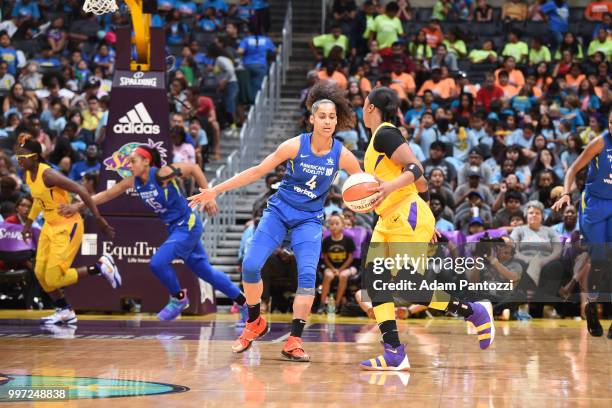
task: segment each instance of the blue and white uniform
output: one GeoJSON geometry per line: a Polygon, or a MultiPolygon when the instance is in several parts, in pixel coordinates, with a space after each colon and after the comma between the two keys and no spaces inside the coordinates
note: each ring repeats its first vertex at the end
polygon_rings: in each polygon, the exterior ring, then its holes
{"type": "Polygon", "coordinates": [[[587,243],[598,244],[591,247],[591,255],[598,258],[604,256],[604,252],[599,251],[604,249],[604,243],[608,242],[612,242],[612,138],[608,132],[604,136],[604,147],[601,153],[592,160],[589,164],[587,176],[585,184],[585,188],[581,196],[579,214],[580,229],[587,243]]]}
{"type": "Polygon", "coordinates": [[[320,256],[324,213],[323,209],[326,197],[339,167],[342,144],[334,139],[330,151],[322,156],[315,155],[311,149],[312,132],[300,135],[300,145],[298,153],[295,158],[287,163],[287,170],[277,193],[272,196],[255,232],[252,242],[243,262],[243,280],[248,283],[256,283],[261,280],[260,271],[268,258],[289,232],[291,239],[291,245],[296,258],[298,270],[298,294],[307,295],[314,295],[316,271],[320,256]]]}
{"type": "Polygon", "coordinates": [[[162,244],[151,260],[150,265],[152,271],[161,281],[171,295],[177,294],[181,289],[175,272],[171,265],[173,260],[179,258],[198,276],[226,295],[231,299],[235,299],[240,294],[240,290],[234,285],[226,274],[213,268],[210,264],[201,240],[203,229],[202,223],[196,214],[189,206],[187,201],[181,192],[176,180],[169,181],[165,187],[160,185],[156,179],[157,168],[152,167],[149,172],[148,180],[144,185],[138,177],[134,177],[134,186],[140,197],[161,219],[167,227],[169,235],[168,239],[162,244]]]}

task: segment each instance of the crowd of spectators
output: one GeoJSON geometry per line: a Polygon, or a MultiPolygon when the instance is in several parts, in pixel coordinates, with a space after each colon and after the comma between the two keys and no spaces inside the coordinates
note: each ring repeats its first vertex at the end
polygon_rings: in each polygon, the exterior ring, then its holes
{"type": "MultiPolygon", "coordinates": [[[[382,85],[394,89],[402,102],[396,122],[416,156],[422,162],[430,188],[430,205],[436,218],[436,227],[450,243],[485,235],[514,246],[509,262],[515,270],[501,268],[494,274],[505,281],[529,273],[535,294],[555,296],[564,283],[573,279],[572,259],[550,242],[575,242],[579,236],[575,205],[554,213],[550,207],[563,191],[564,173],[593,138],[607,133],[611,99],[612,25],[612,1],[591,2],[586,9],[569,9],[566,1],[537,1],[530,4],[515,0],[505,2],[501,9],[492,8],[486,1],[438,0],[432,9],[413,9],[407,1],[365,1],[359,9],[353,0],[335,0],[330,11],[331,20],[328,32],[314,37],[309,45],[317,62],[308,75],[308,87],[301,94],[303,103],[311,86],[320,81],[331,81],[344,90],[353,107],[355,119],[353,128],[336,132],[336,136],[359,157],[363,157],[370,135],[363,123],[362,101],[374,87],[382,85]],[[528,241],[545,247],[537,250],[521,241],[528,241]]],[[[344,297],[347,276],[353,276],[354,257],[338,257],[338,252],[354,255],[358,246],[353,242],[330,251],[330,243],[324,241],[320,275],[324,296],[328,293],[330,280],[338,281],[337,306],[352,303],[351,296],[344,297]]],[[[332,192],[326,207],[326,215],[345,214],[346,232],[338,231],[340,221],[331,215],[327,221],[335,246],[346,242],[343,237],[353,237],[355,215],[343,208],[340,198],[332,192]]],[[[577,204],[585,179],[584,170],[578,177],[572,201],[577,204]]],[[[530,315],[542,317],[542,304],[531,306],[530,315]]],[[[370,229],[373,221],[359,219],[358,228],[370,229]]],[[[513,307],[514,317],[529,317],[528,313],[513,307]]],[[[336,182],[339,187],[347,175],[342,175],[336,182]]],[[[574,313],[558,307],[559,314],[574,313]]],[[[474,280],[485,279],[481,276],[470,276],[474,280]]]]}

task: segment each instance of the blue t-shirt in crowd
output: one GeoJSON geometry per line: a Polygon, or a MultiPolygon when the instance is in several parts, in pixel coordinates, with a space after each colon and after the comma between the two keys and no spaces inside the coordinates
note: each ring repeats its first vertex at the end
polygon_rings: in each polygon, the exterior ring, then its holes
{"type": "Polygon", "coordinates": [[[187,34],[189,32],[189,28],[183,23],[174,23],[170,25],[170,30],[168,30],[167,41],[169,45],[178,45],[183,44],[187,34]]]}
{"type": "Polygon", "coordinates": [[[61,65],[60,61],[58,58],[52,57],[47,58],[41,57],[39,58],[35,58],[34,61],[36,61],[40,66],[45,67],[60,67],[61,65]]]}
{"type": "Polygon", "coordinates": [[[157,3],[157,4],[158,9],[171,9],[175,7],[176,5],[176,0],[158,0],[157,3]]]}
{"type": "Polygon", "coordinates": [[[565,2],[560,8],[554,1],[549,1],[540,7],[541,12],[548,15],[549,21],[549,26],[551,31],[564,33],[568,31],[569,9],[565,2]]]}
{"type": "Polygon", "coordinates": [[[203,31],[208,32],[212,32],[217,31],[217,28],[221,26],[221,21],[217,18],[210,19],[209,17],[203,17],[198,23],[198,25],[203,31]]]}
{"type": "Polygon", "coordinates": [[[421,107],[420,109],[410,109],[405,113],[404,118],[406,123],[411,123],[413,119],[417,118],[417,119],[421,117],[421,116],[425,111],[425,107],[421,107]]]}
{"type": "Polygon", "coordinates": [[[248,22],[251,16],[252,11],[251,7],[247,5],[245,6],[239,5],[237,8],[236,13],[236,17],[241,20],[247,22],[248,22]]]}
{"type": "Polygon", "coordinates": [[[69,178],[75,181],[81,181],[86,174],[99,173],[101,168],[101,163],[97,162],[91,167],[86,160],[82,160],[84,161],[79,161],[73,164],[69,174],[69,178]]]}
{"type": "Polygon", "coordinates": [[[17,70],[17,53],[15,49],[9,47],[5,48],[0,46],[0,59],[8,64],[8,73],[15,75],[17,70]]]}
{"type": "Polygon", "coordinates": [[[456,230],[454,224],[447,220],[443,218],[441,218],[436,222],[435,227],[439,232],[451,232],[456,230]]]}
{"type": "Polygon", "coordinates": [[[245,51],[243,57],[243,63],[246,65],[262,65],[267,66],[267,53],[275,51],[275,47],[271,39],[266,36],[255,36],[251,35],[244,38],[240,43],[239,47],[245,51]]]}
{"type": "Polygon", "coordinates": [[[40,13],[37,2],[32,1],[28,4],[24,4],[19,0],[15,5],[12,12],[11,17],[26,17],[30,16],[37,21],[40,17],[40,13]]]}
{"type": "Polygon", "coordinates": [[[158,14],[153,14],[151,20],[151,27],[163,27],[165,23],[161,16],[158,14]]]}
{"type": "Polygon", "coordinates": [[[189,15],[193,15],[197,13],[197,5],[192,1],[191,1],[180,0],[175,3],[175,8],[178,10],[183,14],[189,15]]]}
{"type": "Polygon", "coordinates": [[[253,10],[257,10],[267,8],[269,7],[267,0],[252,0],[251,3],[251,7],[253,10]]]}

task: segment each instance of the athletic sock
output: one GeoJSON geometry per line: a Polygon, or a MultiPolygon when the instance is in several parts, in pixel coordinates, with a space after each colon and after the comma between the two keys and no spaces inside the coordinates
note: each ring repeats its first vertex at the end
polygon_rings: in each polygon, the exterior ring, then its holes
{"type": "Polygon", "coordinates": [[[248,313],[249,317],[247,322],[249,323],[253,322],[259,318],[260,314],[260,303],[258,303],[254,305],[247,305],[248,307],[248,313]]]}
{"type": "Polygon", "coordinates": [[[94,264],[96,265],[89,266],[87,267],[87,271],[89,275],[97,275],[101,273],[100,264],[98,263],[94,264]]]}
{"type": "Polygon", "coordinates": [[[457,300],[451,299],[448,303],[448,305],[445,311],[454,314],[456,314],[465,318],[469,317],[473,314],[473,310],[469,303],[464,302],[457,300]]]}
{"type": "Polygon", "coordinates": [[[173,297],[179,300],[183,300],[185,297],[185,292],[182,290],[175,294],[174,293],[173,297]]]}
{"type": "Polygon", "coordinates": [[[293,319],[292,322],[292,326],[290,336],[297,337],[301,337],[306,323],[306,321],[302,319],[293,319]]]}
{"type": "Polygon", "coordinates": [[[241,292],[233,301],[239,305],[242,306],[246,303],[246,299],[244,295],[241,292]]]}
{"type": "Polygon", "coordinates": [[[55,303],[56,308],[64,309],[65,308],[69,308],[69,306],[65,298],[64,299],[63,297],[56,300],[55,303]]]}
{"type": "Polygon", "coordinates": [[[381,332],[383,338],[383,342],[390,345],[394,348],[398,348],[401,344],[399,338],[396,321],[394,320],[388,320],[379,324],[379,328],[381,332]]]}

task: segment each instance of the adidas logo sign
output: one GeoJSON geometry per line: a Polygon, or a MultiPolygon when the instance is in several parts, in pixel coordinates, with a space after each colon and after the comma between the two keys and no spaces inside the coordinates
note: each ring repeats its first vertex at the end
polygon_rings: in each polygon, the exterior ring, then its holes
{"type": "Polygon", "coordinates": [[[154,123],[143,103],[141,102],[134,106],[134,108],[127,112],[124,116],[120,118],[118,123],[113,126],[113,131],[117,134],[147,134],[156,135],[160,133],[160,127],[154,123]]]}

